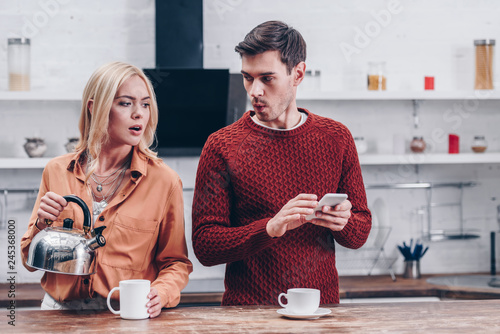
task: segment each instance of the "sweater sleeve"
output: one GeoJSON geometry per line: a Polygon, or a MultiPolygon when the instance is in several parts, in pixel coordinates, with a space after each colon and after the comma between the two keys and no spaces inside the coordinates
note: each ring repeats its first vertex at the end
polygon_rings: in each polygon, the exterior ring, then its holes
{"type": "Polygon", "coordinates": [[[187,249],[184,232],[184,218],[182,184],[179,178],[168,197],[164,218],[161,224],[158,242],[158,248],[156,256],[156,263],[159,269],[158,277],[152,282],[151,286],[156,287],[163,303],[161,306],[170,308],[178,305],[180,300],[180,292],[187,284],[188,280],[188,276],[192,271],[192,264],[188,258],[187,249]]]}
{"type": "Polygon", "coordinates": [[[344,156],[342,166],[342,172],[338,187],[338,192],[348,194],[348,200],[352,203],[351,216],[347,224],[344,229],[338,232],[332,232],[336,241],[341,245],[348,248],[357,249],[364,245],[369,235],[371,228],[371,214],[367,205],[366,195],[360,166],[358,156],[352,136],[346,128],[346,133],[344,137],[345,145],[344,156]]]}
{"type": "Polygon", "coordinates": [[[233,262],[241,260],[270,246],[274,241],[267,233],[266,228],[267,222],[271,217],[255,221],[243,226],[234,226],[231,222],[232,188],[228,166],[214,143],[213,134],[207,142],[201,155],[196,178],[192,212],[192,242],[195,255],[202,264],[208,266],[233,262]]]}

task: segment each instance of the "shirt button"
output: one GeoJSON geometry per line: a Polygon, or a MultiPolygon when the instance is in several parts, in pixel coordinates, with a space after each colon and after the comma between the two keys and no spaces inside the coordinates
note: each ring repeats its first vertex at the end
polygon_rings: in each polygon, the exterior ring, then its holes
{"type": "Polygon", "coordinates": [[[99,222],[100,220],[101,222],[105,220],[104,216],[100,216],[99,218],[99,222]]]}
{"type": "Polygon", "coordinates": [[[87,279],[84,279],[83,283],[86,285],[90,284],[89,283],[89,279],[85,278],[87,279]]]}

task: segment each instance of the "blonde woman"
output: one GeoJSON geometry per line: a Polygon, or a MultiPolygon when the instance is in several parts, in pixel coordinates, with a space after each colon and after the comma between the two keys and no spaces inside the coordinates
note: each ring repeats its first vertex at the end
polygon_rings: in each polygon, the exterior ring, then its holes
{"type": "Polygon", "coordinates": [[[26,264],[30,243],[34,236],[46,227],[49,220],[56,226],[61,226],[64,219],[69,217],[75,221],[74,228],[82,229],[82,213],[78,207],[74,210],[62,196],[73,194],[83,199],[92,210],[94,227],[107,226],[103,233],[107,241],[105,246],[98,249],[95,261],[96,275],[77,276],[45,272],[41,282],[46,294],[42,303],[42,309],[98,309],[106,307],[105,296],[123,279],[147,279],[151,281],[148,309],[151,318],[160,315],[162,307],[174,307],[179,303],[181,290],[186,286],[193,265],[188,259],[184,231],[182,184],[177,174],[162,162],[149,148],[153,141],[158,119],[158,110],[151,83],[141,70],[134,66],[119,62],[114,62],[101,67],[94,72],[84,89],[80,122],[80,140],[75,152],[52,159],[44,170],[37,200],[33,210],[28,229],[21,241],[23,262],[30,272],[34,270],[26,264]]]}

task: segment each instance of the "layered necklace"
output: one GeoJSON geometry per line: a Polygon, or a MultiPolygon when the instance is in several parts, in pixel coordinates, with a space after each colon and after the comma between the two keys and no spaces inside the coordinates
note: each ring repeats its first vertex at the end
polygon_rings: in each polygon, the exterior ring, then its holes
{"type": "Polygon", "coordinates": [[[91,179],[96,183],[96,187],[97,193],[95,193],[92,186],[90,186],[92,194],[93,200],[93,215],[96,216],[100,214],[107,206],[121,184],[128,168],[130,163],[130,159],[127,159],[122,165],[110,174],[106,175],[99,175],[92,172],[91,179]],[[103,193],[103,186],[106,186],[109,185],[109,187],[106,193],[103,193]]]}

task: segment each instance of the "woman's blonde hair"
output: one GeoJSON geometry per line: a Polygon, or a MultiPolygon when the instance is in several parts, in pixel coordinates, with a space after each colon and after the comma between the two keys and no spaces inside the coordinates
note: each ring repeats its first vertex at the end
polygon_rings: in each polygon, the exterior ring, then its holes
{"type": "Polygon", "coordinates": [[[135,75],[139,76],[145,83],[150,97],[150,117],[141,140],[135,149],[152,159],[157,159],[157,153],[148,148],[153,144],[158,120],[158,108],[153,88],[151,83],[142,70],[132,65],[121,62],[112,62],[102,66],[95,71],[90,78],[84,90],[82,100],[81,114],[79,123],[80,135],[80,140],[75,150],[80,154],[84,153],[92,157],[87,173],[87,179],[99,164],[99,159],[102,146],[110,139],[108,133],[109,116],[115,96],[120,86],[127,80],[135,75]],[[92,113],[89,111],[89,101],[93,101],[92,113]]]}

